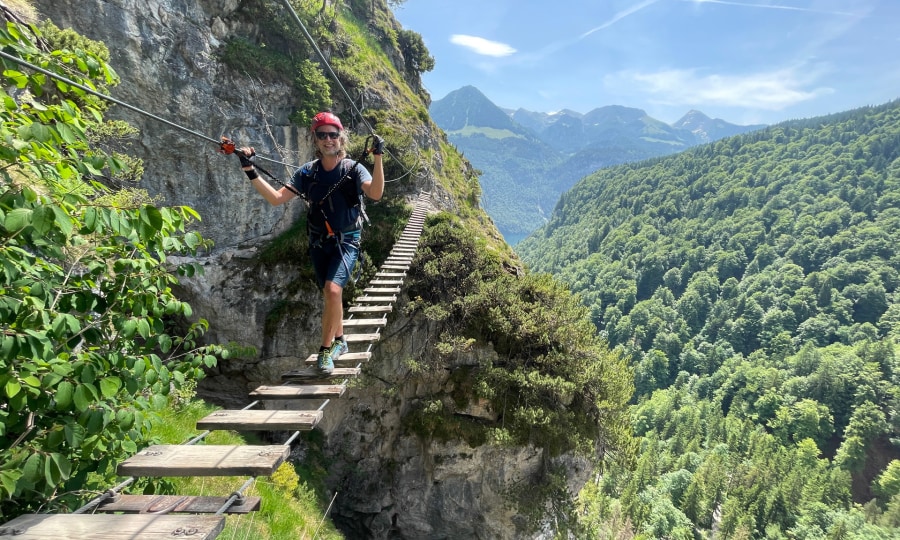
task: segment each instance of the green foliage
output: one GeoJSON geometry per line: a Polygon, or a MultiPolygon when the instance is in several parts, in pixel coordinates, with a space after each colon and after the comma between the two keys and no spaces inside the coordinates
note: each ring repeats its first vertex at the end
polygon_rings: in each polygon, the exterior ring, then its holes
{"type": "Polygon", "coordinates": [[[401,29],[397,35],[398,45],[404,59],[407,69],[420,74],[434,69],[435,63],[434,57],[430,55],[429,51],[425,45],[421,35],[411,30],[401,29]]]}
{"type": "Polygon", "coordinates": [[[302,60],[296,63],[297,76],[294,80],[294,85],[298,92],[298,100],[300,105],[291,118],[294,123],[304,127],[308,125],[315,114],[320,111],[329,109],[331,105],[331,96],[329,82],[318,66],[309,60],[302,60]]]}
{"type": "Polygon", "coordinates": [[[881,499],[888,501],[900,493],[900,460],[892,460],[885,469],[883,473],[876,480],[877,484],[876,491],[881,499]]]}
{"type": "Polygon", "coordinates": [[[117,161],[119,166],[113,174],[108,167],[105,171],[108,175],[104,183],[110,187],[119,188],[124,184],[134,184],[142,178],[144,172],[143,161],[127,154],[131,149],[133,142],[138,138],[139,130],[123,121],[113,120],[92,126],[87,130],[86,135],[91,146],[99,149],[110,155],[117,161]]]}
{"type": "Polygon", "coordinates": [[[703,532],[712,529],[716,512],[723,537],[890,537],[882,528],[896,511],[884,466],[900,456],[892,442],[900,438],[896,344],[900,294],[898,246],[900,242],[900,101],[823,118],[789,122],[758,132],[726,139],[670,157],[598,171],[564,195],[546,227],[516,247],[533,269],[550,272],[568,282],[589,308],[592,320],[615,348],[630,356],[636,374],[635,432],[657,442],[643,446],[638,471],[616,470],[604,490],[606,513],[618,502],[636,532],[646,531],[671,503],[703,532]],[[681,495],[665,490],[664,480],[683,468],[693,476],[681,495]],[[877,503],[868,517],[851,505],[875,498],[877,503]]]}
{"type": "MultiPolygon", "coordinates": [[[[5,403],[0,409],[0,434],[5,442],[0,449],[0,515],[6,518],[25,512],[64,507],[77,501],[85,490],[107,487],[115,477],[114,464],[145,445],[153,411],[166,405],[169,393],[203,376],[203,366],[214,366],[219,348],[196,345],[207,326],[204,320],[185,326],[181,321],[192,316],[191,307],[174,296],[175,272],[191,275],[199,269],[192,264],[176,268],[167,262],[168,255],[193,253],[206,242],[185,227],[199,216],[187,207],[158,208],[146,203],[125,208],[97,202],[104,193],[101,185],[88,180],[104,170],[121,171],[120,160],[91,146],[87,133],[102,122],[101,111],[83,99],[84,92],[4,62],[4,91],[0,91],[0,235],[0,389],[5,403]]],[[[57,51],[45,55],[34,46],[28,29],[9,24],[0,34],[5,50],[90,86],[95,78],[112,84],[113,74],[101,57],[84,51],[57,51]]]]}
{"type": "Polygon", "coordinates": [[[500,418],[495,426],[508,432],[516,444],[528,443],[547,448],[553,453],[575,450],[590,454],[599,442],[602,454],[617,455],[627,462],[631,451],[631,438],[622,407],[632,393],[630,377],[620,358],[606,350],[596,339],[584,309],[565,289],[545,275],[516,276],[506,271],[498,257],[474,240],[455,217],[445,214],[430,219],[416,265],[410,274],[411,309],[419,310],[435,323],[440,341],[433,344],[439,355],[433,358],[433,367],[451,364],[474,341],[492,344],[499,357],[493,361],[483,361],[472,373],[474,390],[479,397],[489,400],[500,418]]]}

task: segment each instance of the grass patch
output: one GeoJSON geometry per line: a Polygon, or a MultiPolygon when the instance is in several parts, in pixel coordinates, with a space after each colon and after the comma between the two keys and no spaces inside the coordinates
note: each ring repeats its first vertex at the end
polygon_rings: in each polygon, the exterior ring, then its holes
{"type": "Polygon", "coordinates": [[[523,135],[518,135],[507,129],[500,129],[488,127],[467,126],[462,129],[449,132],[447,134],[454,134],[462,136],[467,136],[482,135],[488,138],[501,140],[507,138],[515,138],[524,139],[523,135]]]}
{"type": "MultiPolygon", "coordinates": [[[[272,477],[260,477],[245,491],[245,495],[261,497],[261,510],[249,514],[227,516],[226,527],[219,538],[237,539],[297,540],[305,538],[342,539],[342,535],[335,529],[330,519],[322,520],[329,501],[321,493],[324,470],[319,466],[311,467],[285,462],[272,477]],[[319,486],[320,492],[314,490],[313,485],[319,486]]],[[[163,444],[181,444],[200,433],[196,428],[196,422],[219,409],[197,398],[180,404],[176,403],[159,414],[160,419],[155,423],[151,434],[163,444]]],[[[191,477],[166,479],[167,490],[182,495],[209,496],[227,496],[239,489],[247,479],[246,477],[191,477]]],[[[199,444],[238,445],[271,444],[253,436],[230,431],[213,431],[199,444]]]]}

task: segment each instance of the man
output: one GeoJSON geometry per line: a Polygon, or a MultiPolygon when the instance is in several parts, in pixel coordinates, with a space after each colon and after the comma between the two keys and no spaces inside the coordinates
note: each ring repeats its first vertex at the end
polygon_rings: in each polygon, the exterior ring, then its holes
{"type": "Polygon", "coordinates": [[[373,200],[380,200],[384,190],[384,176],[382,162],[384,140],[377,136],[372,150],[374,162],[373,172],[347,158],[348,136],[338,117],[329,112],[319,112],[313,119],[311,126],[316,159],[305,164],[294,174],[289,185],[277,190],[259,176],[249,158],[254,155],[253,148],[243,148],[236,152],[253,187],[273,206],[281,205],[302,194],[309,202],[308,225],[310,254],[319,288],[323,291],[324,303],[320,349],[317,355],[316,367],[306,374],[315,376],[328,375],[333,371],[335,359],[349,350],[343,334],[343,314],[342,291],[350,279],[358,258],[362,222],[361,195],[364,194],[373,200]]]}

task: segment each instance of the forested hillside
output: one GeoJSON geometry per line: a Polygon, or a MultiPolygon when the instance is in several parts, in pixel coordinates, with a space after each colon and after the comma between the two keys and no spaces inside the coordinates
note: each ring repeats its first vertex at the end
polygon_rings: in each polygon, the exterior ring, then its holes
{"type": "Polygon", "coordinates": [[[587,178],[562,197],[549,223],[516,248],[534,270],[550,272],[566,280],[585,301],[600,332],[631,357],[637,382],[632,417],[636,434],[644,438],[636,470],[610,469],[582,500],[595,533],[632,531],[648,538],[693,538],[716,531],[715,538],[897,538],[900,521],[900,428],[897,344],[900,316],[900,101],[835,115],[776,125],[765,130],[726,139],[673,156],[603,170],[587,178]]]}

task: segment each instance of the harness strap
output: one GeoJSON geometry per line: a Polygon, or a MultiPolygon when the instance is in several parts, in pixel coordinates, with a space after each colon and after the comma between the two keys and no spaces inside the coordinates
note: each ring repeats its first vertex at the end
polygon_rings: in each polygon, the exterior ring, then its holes
{"type": "MultiPolygon", "coordinates": [[[[324,210],[324,204],[332,195],[350,176],[352,172],[356,171],[359,164],[367,155],[369,142],[372,136],[368,136],[364,142],[363,149],[361,154],[342,176],[340,180],[332,185],[323,197],[316,204],[320,211],[328,233],[333,236],[335,234],[328,220],[327,215],[324,210]]],[[[370,222],[367,215],[364,210],[362,202],[362,195],[358,194],[360,213],[364,219],[365,223],[369,224],[370,222]]],[[[318,169],[321,165],[321,159],[315,166],[315,175],[318,175],[318,169]]],[[[311,211],[313,203],[308,200],[311,211]]],[[[295,193],[297,191],[292,189],[295,193]]]]}

